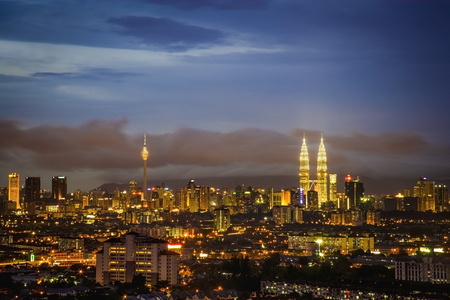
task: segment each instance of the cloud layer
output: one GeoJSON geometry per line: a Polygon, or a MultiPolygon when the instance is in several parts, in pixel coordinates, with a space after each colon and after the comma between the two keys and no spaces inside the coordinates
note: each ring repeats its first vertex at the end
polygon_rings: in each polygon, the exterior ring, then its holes
{"type": "MultiPolygon", "coordinates": [[[[217,178],[235,176],[239,177],[296,176],[301,142],[300,133],[306,133],[310,159],[311,179],[314,177],[320,133],[296,128],[291,135],[280,133],[275,131],[250,128],[227,132],[218,132],[188,128],[181,128],[173,132],[158,135],[148,134],[147,139],[150,156],[148,163],[153,179],[160,181],[167,179],[188,179],[193,176],[204,178],[217,178]]],[[[142,136],[126,133],[127,120],[92,120],[76,127],[68,126],[43,125],[34,127],[12,120],[0,120],[0,132],[3,138],[0,142],[0,164],[4,165],[20,156],[22,164],[17,168],[25,170],[26,174],[46,172],[84,172],[88,170],[102,175],[97,178],[98,186],[104,180],[113,178],[125,182],[135,179],[127,176],[140,176],[142,161],[140,154],[142,147],[142,136]]],[[[404,178],[409,174],[411,183],[425,171],[429,171],[430,176],[446,176],[441,172],[450,170],[450,165],[442,165],[440,170],[433,165],[449,155],[433,152],[440,146],[429,144],[422,136],[405,132],[389,132],[371,135],[354,132],[348,136],[325,136],[325,142],[328,158],[328,171],[343,176],[349,171],[354,175],[365,176],[371,180],[383,182],[382,174],[390,180],[397,176],[404,178]],[[404,157],[422,157],[422,165],[411,164],[404,157]],[[424,161],[423,157],[432,156],[424,161]]]]}

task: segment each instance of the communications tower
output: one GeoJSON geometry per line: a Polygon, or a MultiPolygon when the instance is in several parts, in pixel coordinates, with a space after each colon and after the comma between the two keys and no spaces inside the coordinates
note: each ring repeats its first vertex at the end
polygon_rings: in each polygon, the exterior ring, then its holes
{"type": "Polygon", "coordinates": [[[143,189],[142,196],[141,200],[143,201],[147,200],[147,159],[149,155],[149,153],[146,147],[146,134],[144,134],[144,144],[142,152],[141,150],[141,155],[143,159],[143,189]]]}

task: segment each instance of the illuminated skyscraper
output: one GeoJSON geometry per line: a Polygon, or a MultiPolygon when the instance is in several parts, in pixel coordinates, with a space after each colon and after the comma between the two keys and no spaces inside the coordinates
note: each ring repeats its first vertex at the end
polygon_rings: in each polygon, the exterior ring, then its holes
{"type": "Polygon", "coordinates": [[[419,197],[419,210],[423,212],[430,210],[434,212],[435,210],[435,184],[434,182],[429,180],[425,177],[421,177],[417,179],[417,184],[414,188],[414,197],[419,197]]]}
{"type": "Polygon", "coordinates": [[[309,158],[308,151],[306,143],[305,134],[303,137],[303,143],[301,148],[300,159],[299,157],[300,162],[299,179],[300,183],[299,198],[301,203],[299,204],[303,205],[307,205],[307,193],[309,190],[309,158]]]}
{"type": "Polygon", "coordinates": [[[11,173],[13,174],[9,174],[9,183],[8,196],[8,200],[14,202],[15,204],[15,209],[20,208],[20,201],[19,203],[20,195],[20,177],[18,173],[11,173]]]}
{"type": "Polygon", "coordinates": [[[144,144],[142,152],[141,150],[141,155],[143,159],[143,184],[142,199],[143,201],[147,200],[147,159],[149,155],[149,153],[146,147],[146,134],[144,134],[144,144]]]}
{"type": "Polygon", "coordinates": [[[223,232],[227,230],[230,226],[230,212],[228,208],[222,206],[214,210],[214,228],[219,232],[223,232]]]}
{"type": "Polygon", "coordinates": [[[362,197],[364,197],[364,187],[362,181],[361,183],[358,176],[357,179],[353,179],[349,174],[345,179],[345,195],[348,202],[347,201],[348,204],[347,209],[354,209],[359,207],[361,200],[362,197]]]}
{"type": "Polygon", "coordinates": [[[329,174],[330,183],[329,200],[331,202],[335,205],[336,209],[338,207],[337,200],[337,174],[329,174]]]}
{"type": "Polygon", "coordinates": [[[67,177],[61,176],[54,176],[52,179],[52,198],[58,200],[58,201],[63,198],[65,199],[67,195],[67,177]]]}
{"type": "Polygon", "coordinates": [[[319,146],[318,158],[317,163],[317,173],[318,195],[318,208],[320,209],[322,205],[322,204],[326,203],[328,198],[327,187],[327,176],[328,178],[327,169],[327,162],[326,153],[323,141],[323,135],[321,138],[321,142],[319,146]]]}

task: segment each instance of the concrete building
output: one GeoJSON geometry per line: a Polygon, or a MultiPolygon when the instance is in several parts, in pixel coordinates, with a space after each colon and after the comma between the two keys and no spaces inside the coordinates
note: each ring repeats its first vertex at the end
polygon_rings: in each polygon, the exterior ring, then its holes
{"type": "Polygon", "coordinates": [[[96,281],[104,285],[118,281],[123,282],[131,282],[134,276],[139,275],[143,275],[146,279],[147,284],[154,285],[159,281],[167,281],[172,285],[178,284],[179,254],[168,250],[168,243],[162,240],[145,236],[141,236],[134,232],[130,232],[123,237],[117,238],[112,238],[104,242],[102,250],[97,253],[96,272],[96,281]]]}
{"type": "Polygon", "coordinates": [[[220,207],[214,210],[214,229],[218,231],[219,232],[223,232],[227,230],[230,226],[230,211],[228,208],[224,207],[220,207]]]}
{"type": "Polygon", "coordinates": [[[450,276],[450,260],[446,259],[438,259],[430,257],[418,258],[405,257],[397,260],[395,266],[395,280],[415,281],[426,282],[430,282],[434,284],[448,284],[450,276]]]}

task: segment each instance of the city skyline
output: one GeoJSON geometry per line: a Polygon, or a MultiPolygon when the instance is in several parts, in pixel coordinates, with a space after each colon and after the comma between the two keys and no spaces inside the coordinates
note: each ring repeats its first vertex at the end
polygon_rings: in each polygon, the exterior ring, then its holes
{"type": "MultiPolygon", "coordinates": [[[[0,62],[0,186],[7,186],[9,173],[20,173],[21,185],[27,176],[41,176],[43,188],[50,189],[52,176],[67,176],[68,191],[93,189],[107,182],[125,183],[142,179],[142,135],[147,134],[149,186],[171,181],[207,180],[268,187],[298,187],[298,155],[301,151],[303,132],[308,136],[308,149],[318,149],[322,132],[326,139],[328,173],[337,175],[337,189],[342,192],[345,175],[360,176],[368,193],[397,193],[414,186],[417,178],[425,176],[438,183],[450,183],[450,148],[448,118],[450,90],[448,86],[450,54],[449,30],[450,26],[450,3],[439,1],[371,1],[230,1],[208,0],[195,2],[177,1],[100,1],[92,2],[39,0],[35,1],[0,1],[0,62]]],[[[310,153],[309,161],[317,161],[316,153],[310,153]]]]}

